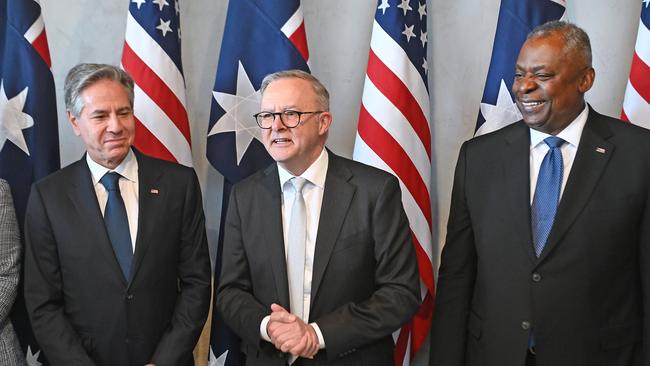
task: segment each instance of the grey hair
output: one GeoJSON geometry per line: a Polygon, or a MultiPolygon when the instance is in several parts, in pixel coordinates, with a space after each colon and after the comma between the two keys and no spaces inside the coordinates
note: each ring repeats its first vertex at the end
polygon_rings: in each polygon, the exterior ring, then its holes
{"type": "Polygon", "coordinates": [[[286,70],[273,73],[266,76],[261,83],[260,92],[263,95],[268,86],[273,82],[280,79],[295,78],[306,80],[310,83],[317,97],[319,106],[324,111],[329,111],[329,93],[324,85],[314,76],[304,71],[296,69],[291,70],[286,70]]]}
{"type": "Polygon", "coordinates": [[[126,90],[131,108],[133,108],[134,92],[134,83],[132,78],[123,70],[115,66],[105,64],[83,63],[75,66],[68,72],[64,84],[64,95],[66,110],[70,112],[74,117],[79,117],[84,106],[84,103],[81,97],[82,92],[88,87],[102,80],[110,80],[120,83],[126,90]]]}
{"type": "Polygon", "coordinates": [[[589,37],[583,29],[572,23],[564,21],[554,20],[540,25],[533,29],[527,36],[527,40],[534,38],[541,38],[556,34],[562,35],[565,45],[565,52],[569,51],[574,52],[582,56],[587,66],[591,67],[592,63],[592,51],[589,37]]]}

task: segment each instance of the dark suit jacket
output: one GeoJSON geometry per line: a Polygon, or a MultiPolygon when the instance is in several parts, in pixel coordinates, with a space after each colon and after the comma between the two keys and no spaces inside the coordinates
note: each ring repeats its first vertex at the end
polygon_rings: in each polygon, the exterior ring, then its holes
{"type": "Polygon", "coordinates": [[[109,240],[93,186],[90,171],[84,158],[34,184],[26,211],[26,243],[25,296],[30,319],[37,339],[52,365],[142,366],[150,362],[160,366],[193,365],[192,352],[206,318],[210,299],[210,268],[200,190],[196,176],[192,169],[145,156],[137,152],[139,186],[139,219],[131,282],[125,281],[109,240]]]}
{"type": "MultiPolygon", "coordinates": [[[[383,171],[330,154],[315,248],[309,322],[317,322],[323,334],[326,349],[319,351],[314,360],[299,359],[300,364],[359,365],[392,365],[394,347],[391,333],[408,321],[417,309],[420,299],[417,264],[406,217],[401,204],[401,196],[397,179],[383,171]]],[[[265,316],[270,314],[270,304],[277,303],[289,310],[289,295],[281,216],[281,191],[277,165],[273,165],[234,186],[230,198],[224,235],[223,264],[217,296],[217,307],[230,327],[242,337],[248,365],[286,365],[286,357],[260,337],[260,323],[265,316]]]]}
{"type": "Polygon", "coordinates": [[[615,366],[650,365],[650,322],[648,298],[650,292],[650,131],[601,115],[591,109],[548,241],[539,259],[535,256],[532,245],[530,220],[529,129],[522,121],[495,132],[466,142],[461,149],[453,190],[447,237],[438,279],[438,292],[432,328],[431,366],[479,365],[484,366],[524,366],[530,331],[534,330],[538,366],[615,366]]]}

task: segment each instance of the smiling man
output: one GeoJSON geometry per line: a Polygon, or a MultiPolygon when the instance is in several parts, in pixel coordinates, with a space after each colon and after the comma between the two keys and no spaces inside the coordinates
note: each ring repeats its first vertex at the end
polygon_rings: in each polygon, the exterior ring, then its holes
{"type": "Polygon", "coordinates": [[[135,130],[133,111],[133,81],[124,71],[114,66],[97,64],[79,64],[69,71],[64,85],[67,114],[75,134],[84,142],[86,153],[83,158],[34,184],[26,211],[25,297],[32,327],[45,355],[52,366],[139,366],[150,365],[193,366],[192,352],[205,321],[209,305],[211,276],[200,190],[194,170],[186,167],[145,156],[132,148],[135,130]]]}
{"type": "Polygon", "coordinates": [[[224,234],[223,264],[216,302],[228,325],[241,336],[247,365],[362,365],[393,366],[393,345],[391,334],[412,317],[418,307],[420,294],[417,264],[397,179],[386,172],[338,156],[324,148],[332,118],[329,109],[329,95],[323,85],[310,74],[295,69],[268,75],[262,82],[261,111],[254,116],[262,131],[264,145],[276,163],[234,186],[230,198],[224,234]]]}
{"type": "Polygon", "coordinates": [[[512,90],[523,120],[495,132],[469,140],[462,145],[456,170],[446,241],[442,254],[431,340],[431,366],[437,366],[625,366],[650,365],[650,178],[650,131],[598,113],[585,103],[584,96],[594,83],[589,37],[583,30],[570,23],[556,21],[542,25],[531,32],[520,51],[512,90]]]}

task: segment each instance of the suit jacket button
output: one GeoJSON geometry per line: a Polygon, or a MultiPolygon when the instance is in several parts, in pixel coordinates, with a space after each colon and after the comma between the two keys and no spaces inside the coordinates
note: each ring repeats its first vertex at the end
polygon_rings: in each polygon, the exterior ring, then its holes
{"type": "Polygon", "coordinates": [[[530,322],[528,321],[522,321],[521,324],[521,328],[524,330],[529,330],[531,326],[530,322]]]}
{"type": "Polygon", "coordinates": [[[535,282],[540,282],[542,278],[542,276],[538,273],[533,273],[532,276],[532,281],[535,282]]]}
{"type": "Polygon", "coordinates": [[[132,300],[134,296],[132,294],[128,294],[126,298],[128,299],[126,300],[132,300]]]}

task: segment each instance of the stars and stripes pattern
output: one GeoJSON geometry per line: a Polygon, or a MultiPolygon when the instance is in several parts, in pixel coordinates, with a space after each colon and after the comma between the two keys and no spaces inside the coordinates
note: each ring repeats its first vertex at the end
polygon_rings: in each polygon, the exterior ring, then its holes
{"type": "Polygon", "coordinates": [[[481,135],[494,131],[521,119],[521,115],[513,100],[511,90],[514,79],[515,66],[519,51],[525,40],[528,33],[538,26],[549,21],[564,18],[566,11],[566,0],[502,0],[500,7],[496,32],[493,45],[492,55],[476,126],[476,135],[481,135]]]}
{"type": "Polygon", "coordinates": [[[650,6],[650,0],[644,0],[642,7],[634,54],[633,56],[630,74],[626,89],[621,117],[623,120],[628,121],[646,128],[650,128],[650,6]]]}
{"type": "Polygon", "coordinates": [[[127,18],[125,40],[121,62],[123,69],[128,72],[135,81],[134,100],[134,112],[136,127],[134,146],[147,155],[192,166],[191,139],[186,106],[185,85],[181,60],[181,40],[179,16],[180,11],[179,0],[130,0],[127,18]]]}
{"type": "Polygon", "coordinates": [[[421,347],[429,333],[434,295],[434,281],[432,263],[432,218],[430,192],[431,168],[431,134],[429,122],[429,97],[427,77],[428,65],[426,57],[427,53],[426,0],[379,0],[373,25],[368,64],[363,93],[358,128],[353,155],[354,159],[380,168],[396,175],[399,179],[402,192],[402,201],[409,220],[419,266],[423,301],[417,315],[395,335],[396,346],[395,365],[407,365],[421,347]]]}
{"type": "MultiPolygon", "coordinates": [[[[265,75],[282,70],[299,69],[309,72],[308,61],[309,57],[302,9],[299,0],[260,1],[256,0],[232,0],[229,4],[214,88],[207,141],[207,159],[224,176],[224,188],[220,230],[215,267],[215,287],[219,281],[223,240],[223,227],[231,186],[258,170],[267,167],[272,161],[261,142],[261,132],[252,115],[260,110],[260,84],[265,75]]],[[[217,311],[213,314],[209,366],[228,366],[243,365],[243,360],[239,348],[239,341],[233,332],[228,328],[217,311]]]]}
{"type": "MultiPolygon", "coordinates": [[[[33,0],[0,0],[0,176],[10,183],[16,211],[22,233],[26,205],[31,185],[35,181],[60,168],[58,129],[54,81],[51,71],[51,62],[45,28],[39,1],[33,0]]],[[[25,354],[28,366],[39,366],[47,363],[33,335],[25,307],[21,280],[11,317],[15,329],[25,354]]]]}

